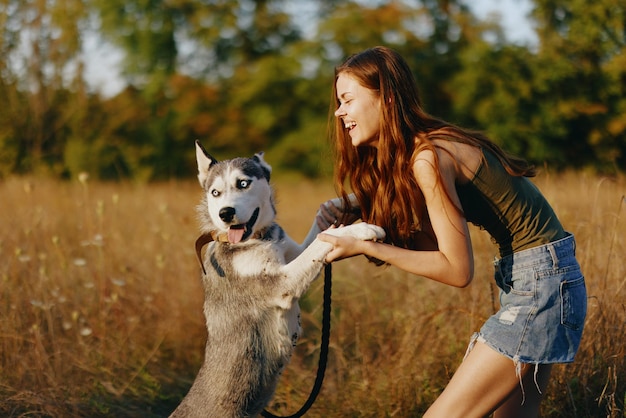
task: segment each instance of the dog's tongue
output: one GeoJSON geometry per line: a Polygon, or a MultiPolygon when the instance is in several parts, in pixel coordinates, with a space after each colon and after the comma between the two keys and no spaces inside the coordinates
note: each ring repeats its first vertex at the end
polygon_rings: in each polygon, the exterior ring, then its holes
{"type": "Polygon", "coordinates": [[[243,225],[239,226],[234,226],[229,228],[228,233],[228,239],[229,243],[234,244],[235,244],[241,241],[243,237],[245,231],[245,227],[243,225]]]}

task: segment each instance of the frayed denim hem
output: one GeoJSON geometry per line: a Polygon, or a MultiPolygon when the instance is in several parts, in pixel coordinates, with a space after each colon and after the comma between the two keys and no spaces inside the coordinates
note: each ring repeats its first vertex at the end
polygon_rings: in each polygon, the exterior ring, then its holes
{"type": "Polygon", "coordinates": [[[477,332],[472,335],[465,354],[463,360],[464,361],[472,350],[477,342],[483,343],[498,353],[506,357],[511,359],[515,368],[515,373],[519,380],[520,386],[522,393],[522,400],[521,405],[525,404],[525,391],[522,378],[521,371],[522,364],[534,364],[535,368],[533,375],[533,379],[536,388],[539,393],[543,394],[539,386],[537,379],[539,367],[541,363],[537,362],[531,363],[523,363],[518,356],[512,358],[500,352],[487,342],[483,336],[477,332]]]}

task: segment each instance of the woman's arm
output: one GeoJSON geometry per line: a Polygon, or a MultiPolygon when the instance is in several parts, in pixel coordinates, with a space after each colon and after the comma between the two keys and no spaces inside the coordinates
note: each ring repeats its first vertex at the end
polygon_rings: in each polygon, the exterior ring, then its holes
{"type": "Polygon", "coordinates": [[[436,171],[433,151],[426,150],[419,153],[413,168],[413,172],[422,191],[428,211],[433,232],[436,237],[438,249],[430,251],[417,251],[405,249],[382,243],[359,241],[346,237],[336,237],[321,233],[319,238],[334,245],[334,249],[329,253],[326,260],[330,261],[362,254],[378,259],[411,273],[457,287],[465,287],[471,282],[473,275],[473,255],[467,222],[459,209],[461,206],[454,186],[456,177],[455,164],[452,156],[443,151],[439,156],[440,180],[436,171]]]}

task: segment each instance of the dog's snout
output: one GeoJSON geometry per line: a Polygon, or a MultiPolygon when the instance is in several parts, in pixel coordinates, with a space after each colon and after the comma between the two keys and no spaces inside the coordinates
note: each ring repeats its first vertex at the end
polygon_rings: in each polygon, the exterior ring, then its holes
{"type": "Polygon", "coordinates": [[[231,222],[233,219],[236,213],[235,208],[231,207],[223,207],[219,212],[219,217],[225,222],[231,222]]]}

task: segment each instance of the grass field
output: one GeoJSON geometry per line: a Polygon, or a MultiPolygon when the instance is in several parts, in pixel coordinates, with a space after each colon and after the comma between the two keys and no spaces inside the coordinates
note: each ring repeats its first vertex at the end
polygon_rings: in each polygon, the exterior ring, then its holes
{"type": "MultiPolygon", "coordinates": [[[[201,192],[194,181],[144,185],[125,183],[58,182],[33,178],[11,178],[0,181],[0,297],[0,417],[166,417],[184,396],[201,364],[206,333],[201,308],[203,297],[193,246],[198,231],[195,210],[201,192]]],[[[464,355],[469,337],[496,308],[496,292],[490,264],[496,251],[487,234],[472,228],[476,265],[475,281],[465,290],[448,287],[386,267],[376,267],[359,257],[334,264],[333,309],[329,366],[320,396],[307,417],[419,417],[443,389],[464,355]]],[[[542,417],[623,417],[626,392],[626,180],[583,174],[542,174],[535,180],[553,204],[566,228],[577,236],[579,260],[587,280],[589,307],[585,334],[574,364],[556,366],[542,410],[542,417]]],[[[319,352],[322,282],[318,279],[302,302],[304,335],[282,380],[270,409],[285,416],[298,410],[313,385],[319,352]]],[[[321,184],[280,178],[274,185],[277,192],[280,224],[298,241],[304,237],[319,203],[333,195],[329,180],[321,184]]]]}

